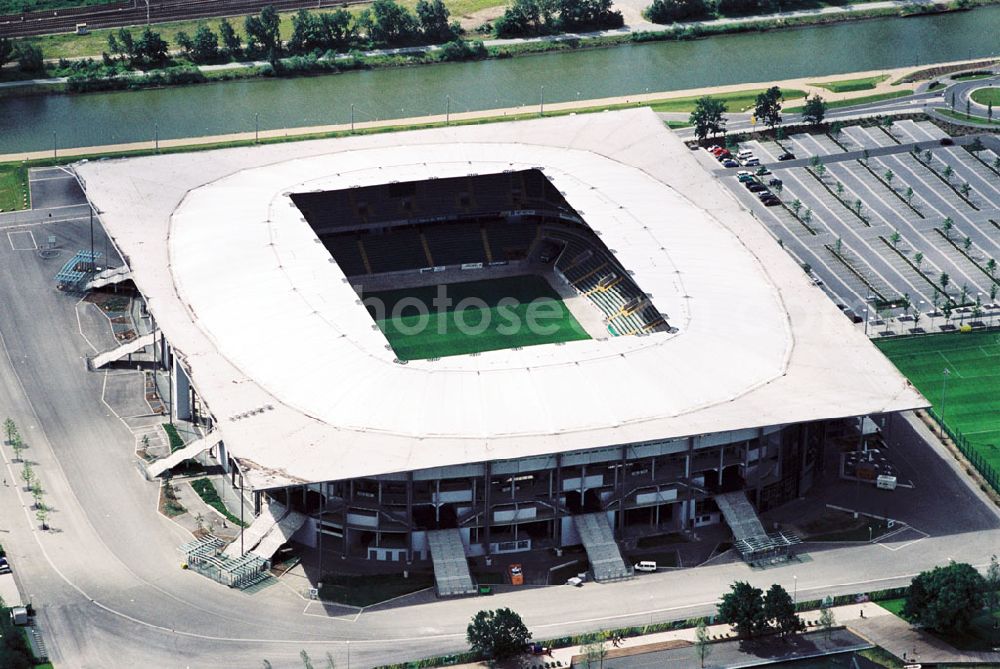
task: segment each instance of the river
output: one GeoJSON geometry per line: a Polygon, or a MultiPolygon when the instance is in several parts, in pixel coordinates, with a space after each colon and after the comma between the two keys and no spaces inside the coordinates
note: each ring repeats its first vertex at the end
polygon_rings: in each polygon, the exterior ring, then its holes
{"type": "Polygon", "coordinates": [[[352,103],[358,121],[444,113],[449,95],[452,112],[524,105],[537,106],[541,97],[547,102],[597,98],[747,82],[761,82],[990,56],[995,51],[1000,5],[970,11],[908,18],[888,18],[767,32],[727,35],[686,42],[663,42],[473,62],[375,70],[288,79],[261,79],[160,89],[77,95],[52,95],[0,99],[0,153],[48,149],[53,146],[74,147],[151,140],[156,132],[161,139],[253,131],[257,113],[261,130],[350,122],[352,103]]]}

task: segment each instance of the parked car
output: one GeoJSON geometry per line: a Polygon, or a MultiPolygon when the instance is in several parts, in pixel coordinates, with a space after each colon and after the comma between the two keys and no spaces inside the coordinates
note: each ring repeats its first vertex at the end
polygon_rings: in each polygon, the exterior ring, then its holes
{"type": "Polygon", "coordinates": [[[580,587],[584,584],[584,580],[579,577],[571,577],[566,581],[566,585],[572,585],[570,586],[580,587]]]}
{"type": "Polygon", "coordinates": [[[769,192],[766,186],[761,183],[757,182],[748,185],[747,187],[750,192],[755,193],[760,193],[765,191],[769,192]]]}
{"type": "Polygon", "coordinates": [[[656,572],[658,568],[656,561],[639,561],[634,566],[634,570],[638,572],[656,572]]]}
{"type": "Polygon", "coordinates": [[[769,197],[773,197],[773,193],[766,189],[757,193],[758,198],[763,201],[765,199],[769,197]]]}
{"type": "Polygon", "coordinates": [[[743,186],[749,190],[753,186],[758,185],[762,185],[759,180],[755,177],[751,177],[750,179],[742,180],[743,186]]]}
{"type": "Polygon", "coordinates": [[[772,187],[774,187],[781,186],[783,183],[781,179],[773,178],[768,181],[768,185],[772,187]]]}
{"type": "Polygon", "coordinates": [[[722,165],[727,168],[733,168],[741,166],[737,161],[730,158],[728,158],[722,162],[722,165]]]}
{"type": "Polygon", "coordinates": [[[952,138],[946,137],[947,138],[942,138],[940,141],[940,145],[943,146],[950,146],[954,145],[954,142],[952,138]]]}
{"type": "Polygon", "coordinates": [[[0,557],[0,574],[4,574],[11,573],[11,569],[8,562],[5,557],[0,557]]]}
{"type": "Polygon", "coordinates": [[[509,574],[512,585],[523,585],[524,581],[522,566],[519,564],[511,564],[509,567],[509,574]]]}
{"type": "Polygon", "coordinates": [[[727,150],[722,150],[716,154],[716,158],[720,161],[733,157],[732,156],[731,152],[727,150]]]}
{"type": "Polygon", "coordinates": [[[738,159],[744,159],[752,157],[754,155],[752,151],[747,149],[742,149],[737,154],[738,159]]]}
{"type": "Polygon", "coordinates": [[[778,160],[781,161],[795,160],[797,158],[793,153],[787,152],[778,156],[778,160]]]}
{"type": "Polygon", "coordinates": [[[754,167],[760,166],[760,162],[758,158],[754,157],[747,158],[743,162],[743,166],[754,167]]]}
{"type": "Polygon", "coordinates": [[[781,200],[776,196],[769,194],[761,198],[761,202],[766,206],[777,206],[781,204],[781,200]]]}

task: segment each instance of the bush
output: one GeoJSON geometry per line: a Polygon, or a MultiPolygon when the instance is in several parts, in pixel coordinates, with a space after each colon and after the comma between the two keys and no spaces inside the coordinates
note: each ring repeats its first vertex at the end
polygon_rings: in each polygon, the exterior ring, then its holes
{"type": "Polygon", "coordinates": [[[440,60],[447,61],[461,61],[482,59],[487,57],[488,53],[482,41],[477,40],[471,42],[467,42],[463,40],[454,40],[444,45],[440,52],[440,60]]]}
{"type": "Polygon", "coordinates": [[[643,13],[644,17],[654,23],[661,24],[667,24],[680,21],[686,21],[705,18],[710,15],[710,9],[704,0],[655,0],[643,13]]]}

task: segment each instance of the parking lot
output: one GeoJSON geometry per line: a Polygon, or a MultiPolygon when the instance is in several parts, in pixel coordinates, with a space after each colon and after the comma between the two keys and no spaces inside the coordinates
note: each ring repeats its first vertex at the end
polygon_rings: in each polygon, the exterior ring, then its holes
{"type": "Polygon", "coordinates": [[[794,134],[780,141],[747,141],[738,150],[750,150],[771,173],[757,177],[766,187],[773,178],[782,182],[768,189],[781,200],[780,206],[767,206],[738,180],[737,171],[758,171],[758,167],[724,168],[703,151],[699,152],[737,196],[841,307],[876,333],[946,330],[1000,320],[1000,305],[996,305],[1000,274],[995,259],[1000,258],[1000,172],[995,138],[986,139],[987,148],[974,154],[927,121],[900,120],[889,126],[847,126],[836,134],[794,134]],[[778,161],[779,154],[793,153],[795,160],[778,161]]]}

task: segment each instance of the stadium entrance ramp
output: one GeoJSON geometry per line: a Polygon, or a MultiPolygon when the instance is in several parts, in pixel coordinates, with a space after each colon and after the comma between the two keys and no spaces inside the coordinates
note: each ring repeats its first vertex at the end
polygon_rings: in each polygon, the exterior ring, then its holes
{"type": "Polygon", "coordinates": [[[148,346],[154,344],[156,332],[150,332],[125,343],[111,350],[99,354],[91,358],[88,358],[88,365],[91,371],[100,369],[112,362],[119,360],[127,356],[141,351],[148,346]]]}
{"type": "Polygon", "coordinates": [[[626,579],[633,575],[623,559],[606,514],[602,512],[574,516],[574,523],[587,553],[595,581],[601,582],[626,579]]]}
{"type": "Polygon", "coordinates": [[[734,545],[744,560],[749,563],[765,562],[769,560],[783,560],[788,558],[791,546],[800,543],[800,539],[792,534],[784,533],[767,534],[754,508],[747,497],[745,491],[738,491],[718,495],[713,498],[734,535],[734,545]]]}
{"type": "Polygon", "coordinates": [[[150,464],[146,470],[147,478],[152,479],[159,476],[168,470],[178,465],[185,460],[193,458],[210,449],[221,442],[221,437],[217,431],[196,440],[165,457],[150,464]]]}
{"type": "Polygon", "coordinates": [[[427,538],[431,553],[438,596],[443,597],[458,596],[475,594],[477,590],[470,572],[460,531],[456,529],[433,530],[427,533],[427,538]]]}

